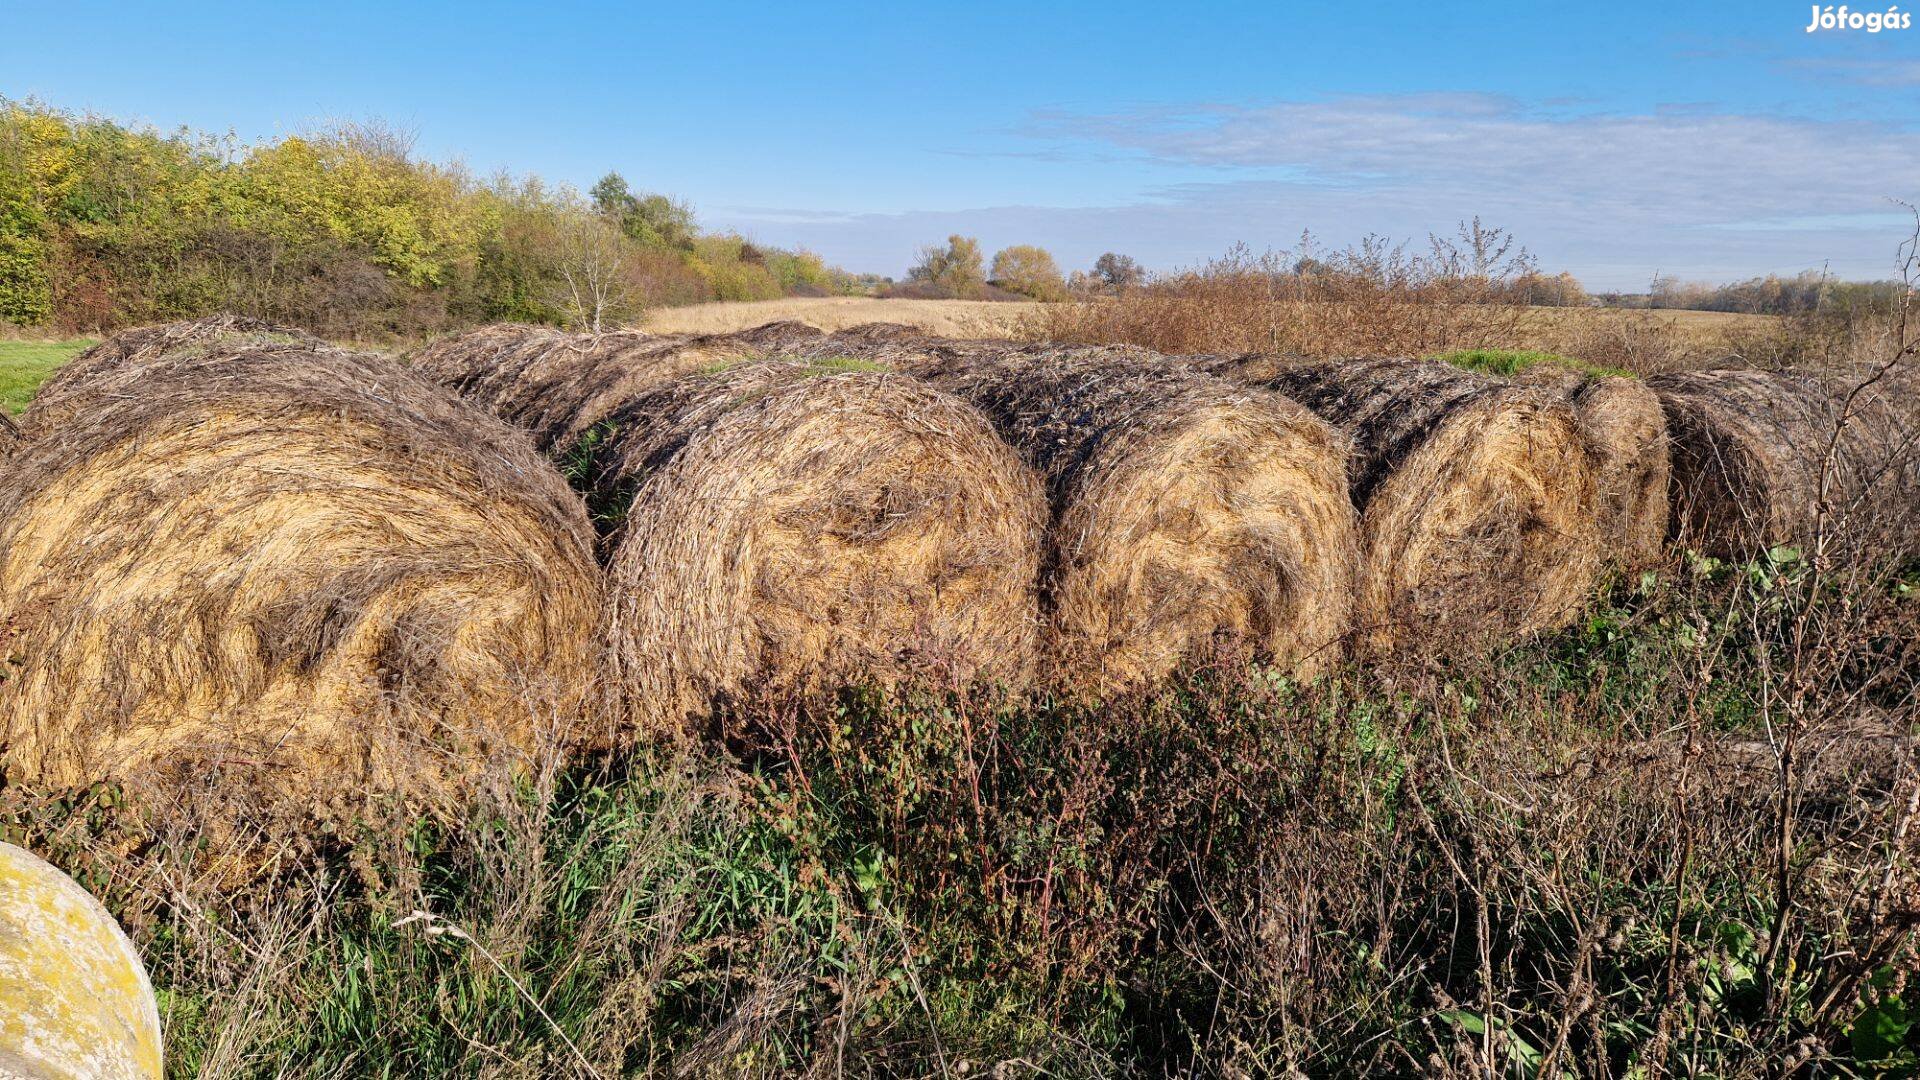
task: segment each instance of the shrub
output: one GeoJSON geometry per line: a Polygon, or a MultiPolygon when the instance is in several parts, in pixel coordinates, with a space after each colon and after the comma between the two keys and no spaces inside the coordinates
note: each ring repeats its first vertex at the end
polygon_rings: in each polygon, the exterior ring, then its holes
{"type": "MultiPolygon", "coordinates": [[[[1047,309],[1027,327],[1031,336],[1078,342],[1137,344],[1169,353],[1276,352],[1321,357],[1366,355],[1413,356],[1514,340],[1525,324],[1527,309],[1500,278],[1453,274],[1440,259],[1409,254],[1405,247],[1376,237],[1326,258],[1282,251],[1256,255],[1242,245],[1195,270],[1170,275],[1112,297],[1095,296],[1047,309]]],[[[1312,250],[1307,237],[1301,252],[1312,250]]]]}

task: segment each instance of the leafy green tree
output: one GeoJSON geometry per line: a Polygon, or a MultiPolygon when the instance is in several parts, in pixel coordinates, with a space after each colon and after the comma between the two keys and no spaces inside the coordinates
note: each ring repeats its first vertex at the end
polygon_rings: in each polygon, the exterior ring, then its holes
{"type": "Polygon", "coordinates": [[[1015,245],[999,251],[993,258],[991,280],[998,287],[1042,301],[1055,301],[1066,297],[1066,284],[1054,259],[1045,249],[1032,245],[1015,245]]]}
{"type": "Polygon", "coordinates": [[[597,210],[617,223],[623,234],[639,243],[692,252],[697,233],[692,209],[685,204],[658,194],[636,194],[618,172],[610,172],[597,181],[589,191],[589,197],[597,210]]]}
{"type": "Polygon", "coordinates": [[[168,133],[65,112],[40,103],[0,98],[0,321],[92,330],[231,310],[345,336],[426,335],[468,323],[507,319],[605,328],[648,304],[779,296],[792,291],[833,290],[840,278],[812,254],[747,245],[739,236],[702,236],[688,206],[662,195],[638,192],[614,172],[584,195],[502,175],[478,181],[459,168],[414,159],[410,135],[377,125],[346,125],[251,145],[183,130],[168,133]]]}

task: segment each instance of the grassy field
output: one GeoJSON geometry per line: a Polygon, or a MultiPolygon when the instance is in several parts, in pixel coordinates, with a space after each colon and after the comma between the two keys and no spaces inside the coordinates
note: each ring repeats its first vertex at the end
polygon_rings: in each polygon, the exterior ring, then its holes
{"type": "Polygon", "coordinates": [[[93,339],[75,339],[62,341],[0,341],[0,404],[9,414],[17,415],[24,410],[38,387],[55,369],[94,343],[93,339]]]}

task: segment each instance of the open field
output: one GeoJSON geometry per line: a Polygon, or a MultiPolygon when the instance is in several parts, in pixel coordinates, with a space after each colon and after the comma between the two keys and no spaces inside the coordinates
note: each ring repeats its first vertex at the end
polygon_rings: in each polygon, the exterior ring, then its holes
{"type": "MultiPolygon", "coordinates": [[[[903,324],[940,336],[967,338],[1012,338],[1030,335],[1032,320],[1048,306],[1036,303],[949,300],[890,300],[856,297],[828,297],[700,304],[651,310],[636,326],[653,333],[726,333],[781,320],[796,320],[829,332],[874,322],[903,324]]],[[[1602,332],[1634,328],[1643,333],[1670,334],[1685,347],[1710,348],[1734,335],[1766,333],[1780,321],[1772,316],[1684,310],[1559,308],[1537,307],[1527,311],[1521,328],[1523,348],[1529,336],[1541,342],[1560,342],[1571,326],[1591,324],[1602,332]]]]}
{"type": "Polygon", "coordinates": [[[942,336],[996,338],[1015,336],[1019,321],[1041,305],[1030,303],[959,300],[886,300],[863,297],[821,297],[762,301],[709,303],[652,310],[638,324],[638,328],[657,333],[719,333],[737,331],[779,320],[797,320],[829,332],[867,323],[886,322],[908,325],[942,336]]]}
{"type": "Polygon", "coordinates": [[[1546,331],[1562,328],[1570,320],[1583,317],[1595,317],[1616,322],[1643,322],[1671,331],[1688,340],[1702,343],[1725,339],[1729,334],[1764,332],[1780,322],[1776,316],[1673,309],[1598,309],[1537,307],[1530,310],[1529,317],[1546,331]]]}

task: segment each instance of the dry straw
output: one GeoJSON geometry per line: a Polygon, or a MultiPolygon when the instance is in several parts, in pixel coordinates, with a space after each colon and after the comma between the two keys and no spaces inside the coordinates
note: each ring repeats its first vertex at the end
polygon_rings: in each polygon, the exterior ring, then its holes
{"type": "Polygon", "coordinates": [[[1616,376],[1588,379],[1573,393],[1572,402],[1591,449],[1600,515],[1599,528],[1605,554],[1618,565],[1631,568],[1657,563],[1664,551],[1670,513],[1671,452],[1666,420],[1656,394],[1641,380],[1616,376]]]}
{"type": "Polygon", "coordinates": [[[820,331],[790,321],[727,334],[654,336],[636,331],[616,331],[597,335],[564,333],[545,328],[512,324],[486,327],[430,344],[408,358],[414,370],[456,391],[465,399],[532,433],[537,446],[552,453],[565,453],[629,399],[666,381],[820,337],[820,331]]]}
{"type": "Polygon", "coordinates": [[[1828,531],[1845,530],[1878,545],[1909,549],[1915,538],[1914,498],[1920,487],[1920,406],[1914,398],[1920,382],[1911,371],[1897,369],[1872,382],[1868,372],[1761,371],[1740,369],[1668,373],[1649,379],[1664,408],[1672,435],[1674,483],[1673,532],[1680,541],[1722,557],[1743,557],[1771,546],[1812,540],[1824,504],[1828,531]]]}
{"type": "Polygon", "coordinates": [[[962,402],[903,376],[762,361],[675,380],[634,396],[606,419],[587,479],[593,499],[625,515],[610,539],[614,650],[644,720],[675,721],[760,691],[812,690],[843,682],[888,683],[909,679],[1025,681],[1033,665],[1038,635],[1036,589],[1045,511],[1040,482],[994,434],[986,419],[962,402]]]}
{"type": "Polygon", "coordinates": [[[129,365],[141,365],[162,357],[202,354],[215,349],[259,345],[300,345],[325,348],[325,343],[307,332],[243,316],[220,314],[201,318],[135,328],[118,332],[71,359],[37,387],[25,422],[36,427],[57,428],[74,414],[68,398],[77,389],[79,396],[73,400],[82,407],[92,407],[89,388],[104,374],[129,365]]]}
{"type": "Polygon", "coordinates": [[[870,326],[825,338],[814,349],[886,361],[978,405],[1047,482],[1052,518],[1044,576],[1054,683],[1102,693],[1151,685],[1183,661],[1233,642],[1303,675],[1337,659],[1351,621],[1356,519],[1345,489],[1346,440],[1308,412],[1280,397],[1170,365],[1142,348],[1019,347],[989,342],[941,342],[896,327],[870,326]]]}
{"type": "Polygon", "coordinates": [[[1351,495],[1360,512],[1361,551],[1355,616],[1374,649],[1468,647],[1560,625],[1573,615],[1595,580],[1600,550],[1593,467],[1574,406],[1553,390],[1510,385],[1442,363],[1398,360],[1358,360],[1283,368],[1268,383],[1352,436],[1355,451],[1351,474],[1351,495]]]}
{"type": "Polygon", "coordinates": [[[28,414],[35,435],[0,480],[0,601],[14,665],[0,688],[0,739],[10,777],[60,786],[106,780],[192,784],[217,773],[235,794],[245,789],[344,817],[385,794],[432,808],[495,756],[520,757],[580,732],[555,732],[555,716],[580,716],[579,694],[595,684],[601,594],[590,529],[577,498],[520,435],[384,359],[315,345],[205,342],[171,352],[107,343],[118,360],[89,365],[28,414]]]}
{"type": "Polygon", "coordinates": [[[1599,535],[1604,557],[1615,565],[1630,568],[1652,565],[1662,557],[1668,532],[1672,467],[1667,424],[1658,396],[1644,381],[1631,377],[1595,375],[1554,365],[1540,365],[1524,371],[1515,381],[1523,384],[1545,386],[1563,394],[1574,409],[1589,450],[1596,488],[1599,535]]]}
{"type": "Polygon", "coordinates": [[[637,340],[647,340],[647,335],[621,332],[596,339],[539,326],[512,323],[489,325],[439,339],[405,357],[405,363],[416,373],[451,390],[471,404],[512,421],[522,381],[537,366],[566,362],[597,339],[609,347],[637,340]]]}

